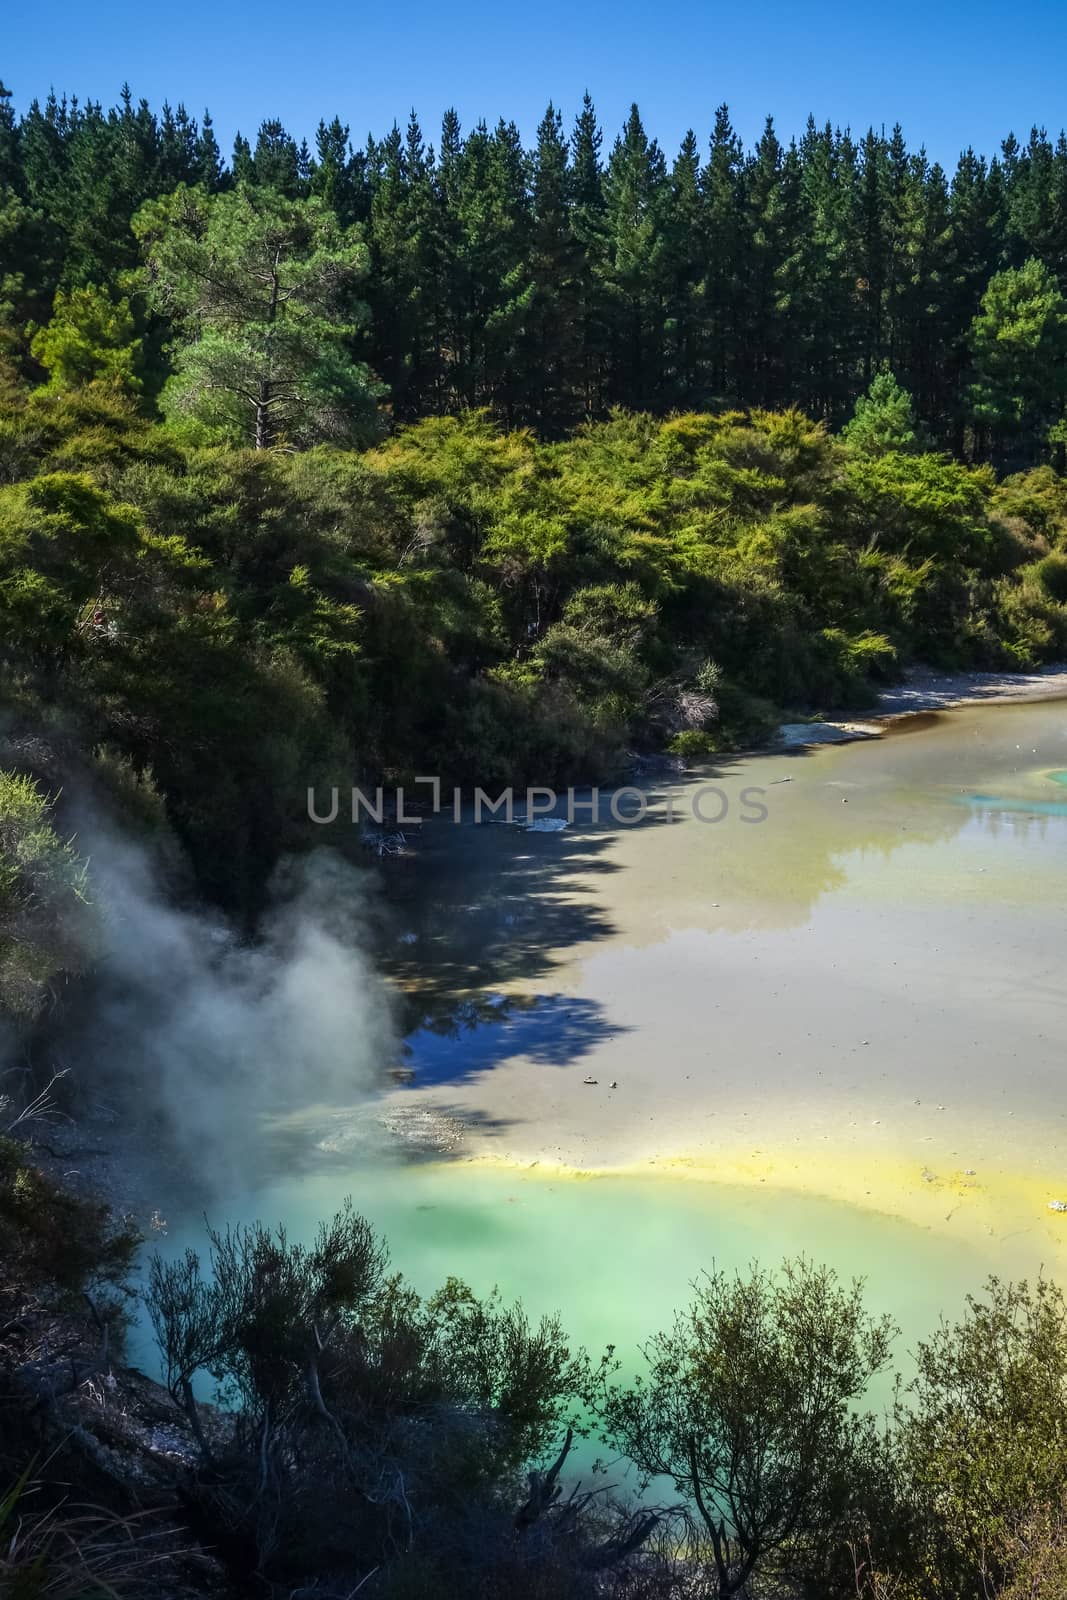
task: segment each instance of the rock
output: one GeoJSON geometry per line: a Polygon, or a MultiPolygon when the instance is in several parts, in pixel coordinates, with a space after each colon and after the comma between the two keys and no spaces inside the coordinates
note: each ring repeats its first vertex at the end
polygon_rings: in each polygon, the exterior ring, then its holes
{"type": "Polygon", "coordinates": [[[880,737],[883,730],[879,724],[848,721],[835,722],[796,723],[779,725],[777,743],[789,750],[810,745],[851,742],[858,740],[880,737]]]}

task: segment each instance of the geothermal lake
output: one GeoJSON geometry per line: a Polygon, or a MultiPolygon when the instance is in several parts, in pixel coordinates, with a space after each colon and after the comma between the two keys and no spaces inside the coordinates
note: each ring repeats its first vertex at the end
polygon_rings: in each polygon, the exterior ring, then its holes
{"type": "MultiPolygon", "coordinates": [[[[666,1321],[700,1268],[803,1253],[866,1279],[871,1308],[892,1310],[910,1337],[928,1330],[988,1275],[1064,1274],[1067,1217],[1048,1207],[1067,1196],[1067,1005],[1063,975],[1067,859],[1067,701],[972,707],[904,720],[869,742],[742,758],[644,785],[645,816],[632,824],[584,816],[559,833],[438,819],[425,826],[415,859],[390,868],[390,980],[403,1001],[407,1079],[351,1104],[307,1105],[274,1119],[272,1163],[211,1200],[213,1217],[259,1216],[305,1234],[347,1194],[386,1233],[396,1265],[426,1289],[452,1274],[523,1297],[531,1311],[559,1309],[576,1339],[626,1348],[666,1321]],[[752,822],[740,791],[754,789],[767,816],[752,822]]],[[[197,1220],[171,1204],[166,1249],[203,1240],[197,1220]]]]}

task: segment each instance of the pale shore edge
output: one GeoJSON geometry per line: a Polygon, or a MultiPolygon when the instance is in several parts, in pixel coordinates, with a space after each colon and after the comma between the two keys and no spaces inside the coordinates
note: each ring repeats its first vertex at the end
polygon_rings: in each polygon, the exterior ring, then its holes
{"type": "Polygon", "coordinates": [[[834,744],[880,737],[889,726],[910,717],[975,705],[1040,702],[1046,700],[1067,699],[1067,665],[1059,664],[1031,673],[970,672],[946,675],[919,668],[913,669],[899,684],[881,693],[875,706],[860,715],[780,725],[775,739],[766,748],[771,751],[823,744],[834,744]]]}

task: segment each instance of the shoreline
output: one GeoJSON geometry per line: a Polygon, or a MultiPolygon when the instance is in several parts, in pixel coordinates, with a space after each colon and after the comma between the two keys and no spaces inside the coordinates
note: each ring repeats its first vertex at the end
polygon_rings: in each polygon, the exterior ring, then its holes
{"type": "Polygon", "coordinates": [[[738,758],[735,781],[777,782],[774,830],[737,830],[723,851],[711,832],[680,828],[619,831],[600,853],[573,846],[574,870],[562,878],[567,903],[596,909],[537,974],[512,972],[488,983],[497,993],[537,996],[524,1027],[488,1022],[473,1064],[459,1050],[446,1101],[432,1076],[403,1092],[426,1126],[440,1109],[467,1126],[452,1160],[564,1181],[651,1178],[739,1185],[820,1198],[974,1241],[995,1253],[1010,1238],[1008,1276],[1044,1259],[1067,1278],[1067,1214],[1049,1208],[1067,1201],[1067,1118],[1057,1094],[1064,1007],[1053,972],[1062,854],[1041,817],[1032,826],[967,813],[967,793],[1028,794],[1029,767],[1064,766],[1062,718],[1032,703],[1067,698],[1067,671],[937,677],[920,672],[886,695],[863,749],[815,751],[801,768],[780,745],[738,758]],[[573,1028],[573,1045],[555,1056],[546,1044],[556,1017],[573,1028]],[[981,721],[986,704],[1022,708],[981,721]],[[885,738],[895,726],[923,738],[885,738]]]}
{"type": "MultiPolygon", "coordinates": [[[[1067,1215],[1049,1208],[1050,1186],[1040,1177],[1002,1169],[979,1177],[959,1169],[941,1177],[926,1175],[905,1157],[883,1158],[873,1164],[862,1155],[827,1162],[825,1153],[765,1150],[719,1157],[676,1155],[595,1167],[577,1167],[544,1155],[533,1159],[482,1152],[462,1157],[461,1166],[509,1172],[519,1179],[540,1182],[686,1184],[757,1190],[777,1197],[785,1208],[794,1200],[817,1199],[860,1214],[889,1218],[925,1232],[949,1236],[991,1258],[991,1270],[1004,1270],[998,1252],[1010,1247],[1014,1260],[1009,1269],[1016,1278],[1044,1270],[1067,1283],[1067,1215]]],[[[441,1162],[442,1169],[455,1166],[454,1162],[441,1162]]]]}
{"type": "MultiPolygon", "coordinates": [[[[489,1075],[474,1070],[443,1105],[432,1082],[377,1097],[359,1116],[371,1145],[404,1161],[483,1166],[562,1180],[649,1178],[762,1187],[783,1196],[809,1195],[994,1245],[1006,1235],[1029,1240],[1066,1270],[1067,1216],[1047,1209],[1052,1201],[1067,1201],[1067,1148],[1047,1141],[1052,1128],[1035,1122],[1027,1140],[1026,1115],[999,1125],[992,1100],[983,1119],[943,1130],[903,1126],[886,1147],[895,1110],[878,1081],[892,1080],[901,1107],[960,1097],[962,1084],[914,1082],[888,1031],[901,1023],[897,992],[871,992],[849,1022],[847,993],[830,1013],[810,1005],[802,1028],[759,1040],[777,1005],[804,1006],[812,973],[790,968],[807,943],[795,938],[828,888],[821,876],[782,914],[735,920],[725,863],[704,880],[691,853],[660,859],[659,847],[686,840],[683,832],[651,830],[625,863],[636,877],[625,899],[612,898],[613,930],[605,947],[595,926],[567,931],[560,961],[538,974],[489,982],[494,991],[537,995],[559,1006],[563,1030],[588,1014],[592,1045],[601,1013],[619,1026],[602,1030],[610,1057],[576,1056],[561,1076],[507,1055],[489,1075]],[[704,1019],[715,1033],[693,1040],[672,1003],[715,970],[723,987],[723,1013],[704,1019]],[[588,1089],[578,1086],[587,1068],[635,1092],[594,1127],[586,1118],[588,1089]],[[687,1068],[704,1071],[704,1044],[714,1037],[713,1098],[693,1103],[687,1068]],[[644,1012],[638,1002],[643,987],[669,984],[680,966],[688,981],[644,1012]],[[688,1052],[673,1082],[643,1065],[662,1053],[688,1052]],[[620,964],[589,990],[587,964],[605,954],[620,964]],[[711,1143],[694,1140],[694,1116],[715,1108],[711,1143]],[[661,920],[647,910],[678,872],[661,920]],[[651,946],[666,950],[664,961],[648,966],[640,953],[651,946]],[[802,1103],[794,1099],[793,1063],[806,1085],[802,1103]],[[722,954],[705,941],[733,934],[722,954]],[[670,947],[676,915],[683,942],[670,947]]],[[[176,1176],[146,1158],[140,1139],[89,1119],[50,1136],[59,1148],[42,1165],[137,1218],[150,1237],[159,1216],[155,1202],[176,1176]]],[[[883,696],[879,724],[861,737],[877,742],[895,725],[941,710],[1067,698],[1067,670],[1033,674],[936,676],[919,672],[883,696]]],[[[835,777],[840,757],[828,750],[806,782],[779,792],[790,816],[803,791],[822,796],[832,854],[848,848],[846,829],[863,821],[862,790],[835,777]]],[[[942,998],[928,986],[927,958],[921,954],[900,974],[927,1052],[952,1041],[937,1013],[942,998]]],[[[594,860],[550,895],[549,909],[601,890],[604,880],[594,860]]],[[[845,926],[829,955],[844,969],[864,934],[845,926]]],[[[1002,896],[991,865],[972,868],[973,896],[1002,896]]],[[[999,967],[974,972],[968,959],[966,979],[976,998],[998,980],[999,967]]],[[[881,926],[891,911],[876,884],[870,908],[881,926]]],[[[732,886],[736,903],[750,908],[752,885],[745,878],[732,886]]],[[[808,813],[784,835],[811,839],[808,813]]],[[[760,762],[787,754],[780,745],[757,752],[760,762]]],[[[787,882],[794,863],[783,857],[781,884],[787,882]]],[[[624,830],[620,845],[638,846],[624,830]]],[[[873,749],[858,759],[880,760],[873,749]]]]}
{"type": "Polygon", "coordinates": [[[1046,700],[1067,699],[1067,665],[1055,664],[1031,673],[978,672],[941,673],[920,667],[911,668],[898,684],[881,692],[874,706],[865,712],[828,717],[817,722],[782,723],[775,739],[762,748],[769,753],[823,744],[835,744],[880,737],[907,719],[977,705],[1037,703],[1046,700]]]}

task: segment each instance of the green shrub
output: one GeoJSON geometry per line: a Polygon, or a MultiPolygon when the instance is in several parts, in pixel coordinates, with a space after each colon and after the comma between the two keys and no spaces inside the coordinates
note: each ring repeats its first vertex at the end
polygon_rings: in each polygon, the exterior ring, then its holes
{"type": "Polygon", "coordinates": [[[60,1304],[76,1303],[84,1292],[100,1291],[108,1303],[118,1305],[115,1295],[125,1283],[139,1236],[124,1224],[115,1222],[106,1203],[82,1199],[51,1179],[35,1165],[30,1148],[9,1137],[0,1136],[0,1257],[3,1279],[36,1291],[55,1294],[60,1304]]]}
{"type": "Polygon", "coordinates": [[[51,823],[51,805],[32,778],[16,773],[0,771],[0,1012],[26,1020],[37,1014],[45,1002],[51,982],[60,974],[80,971],[90,947],[93,925],[89,904],[87,869],[70,842],[61,840],[51,823]]]}
{"type": "Polygon", "coordinates": [[[1022,570],[1017,581],[1001,580],[995,587],[995,600],[998,631],[1009,659],[1016,668],[1024,670],[1056,659],[1067,646],[1067,606],[1052,598],[1039,570],[1043,563],[1036,563],[1022,570]]]}
{"type": "Polygon", "coordinates": [[[716,754],[722,749],[722,740],[718,734],[693,730],[686,730],[674,735],[667,744],[667,749],[670,753],[690,759],[698,759],[716,754]]]}
{"type": "Polygon", "coordinates": [[[1058,603],[1067,603],[1067,555],[1059,553],[1052,553],[1037,562],[1033,569],[1034,574],[1048,595],[1058,603]]]}

